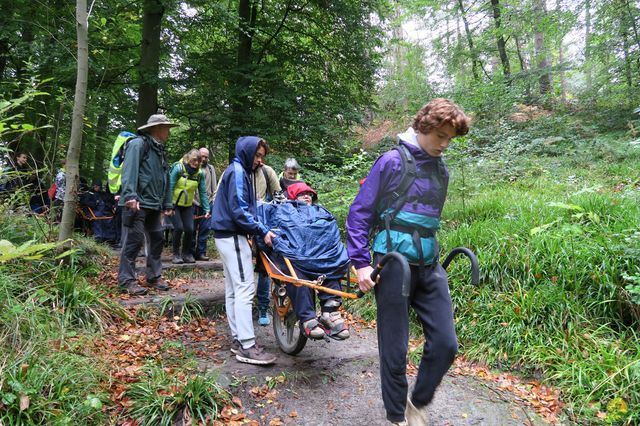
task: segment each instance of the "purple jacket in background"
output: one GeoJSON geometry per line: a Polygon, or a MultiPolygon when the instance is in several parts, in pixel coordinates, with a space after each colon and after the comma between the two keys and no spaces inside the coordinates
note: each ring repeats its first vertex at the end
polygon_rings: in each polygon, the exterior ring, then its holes
{"type": "MultiPolygon", "coordinates": [[[[347,237],[347,250],[353,266],[358,269],[371,264],[371,257],[369,251],[369,231],[378,221],[381,212],[392,192],[399,186],[401,178],[401,161],[400,154],[395,150],[391,150],[379,157],[375,162],[352,204],[346,221],[347,237]]],[[[409,199],[413,200],[405,204],[402,210],[408,212],[431,217],[439,219],[446,198],[448,178],[448,172],[441,157],[433,157],[428,154],[418,145],[415,131],[410,127],[406,132],[398,135],[398,142],[404,144],[415,158],[419,177],[409,189],[409,199]],[[438,182],[431,170],[440,167],[444,176],[444,185],[438,182]],[[420,176],[431,176],[427,178],[420,178],[420,176]]]]}

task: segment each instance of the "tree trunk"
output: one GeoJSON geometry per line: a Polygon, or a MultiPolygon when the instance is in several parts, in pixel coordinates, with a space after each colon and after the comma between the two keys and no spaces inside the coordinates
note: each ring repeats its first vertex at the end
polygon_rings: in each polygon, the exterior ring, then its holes
{"type": "Polygon", "coordinates": [[[545,0],[535,0],[534,8],[534,12],[536,16],[536,26],[534,36],[534,47],[537,60],[537,66],[539,74],[539,91],[542,96],[547,95],[550,91],[552,86],[550,68],[547,51],[545,47],[544,34],[544,28],[542,28],[540,22],[542,22],[546,14],[546,5],[545,0]]]}
{"type": "Polygon", "coordinates": [[[71,135],[66,160],[66,180],[63,212],[59,230],[59,241],[63,241],[71,237],[74,229],[75,216],[78,199],[79,169],[79,161],[81,150],[84,120],[83,119],[85,109],[88,74],[88,20],[86,0],[77,0],[76,5],[77,49],[77,74],[72,122],[71,135]]]}
{"type": "Polygon", "coordinates": [[[500,7],[499,0],[491,0],[492,9],[493,11],[494,23],[496,31],[496,37],[497,45],[505,79],[510,84],[511,73],[509,59],[506,50],[506,43],[503,35],[501,31],[501,12],[500,7]]]}
{"type": "Polygon", "coordinates": [[[473,41],[472,35],[468,21],[466,17],[466,12],[463,5],[462,0],[458,0],[458,5],[462,20],[464,25],[465,31],[466,36],[469,48],[472,62],[472,73],[475,81],[479,80],[479,70],[481,67],[473,41]]]}
{"type": "Polygon", "coordinates": [[[585,71],[586,89],[590,92],[592,88],[592,81],[591,54],[591,0],[585,0],[585,46],[584,61],[585,71]]]}
{"type": "Polygon", "coordinates": [[[142,38],[141,54],[139,70],[139,95],[137,109],[136,128],[146,123],[150,115],[155,114],[158,108],[158,84],[159,70],[161,25],[162,19],[165,9],[161,0],[145,0],[143,11],[142,38]]]}
{"type": "Polygon", "coordinates": [[[252,75],[252,48],[255,25],[257,14],[257,6],[250,0],[240,0],[238,7],[239,22],[238,35],[237,64],[237,69],[235,81],[235,86],[236,94],[233,99],[232,108],[232,122],[236,128],[232,130],[227,147],[229,161],[231,162],[235,155],[235,140],[243,132],[247,130],[245,125],[249,104],[249,93],[252,75]]]}
{"type": "Polygon", "coordinates": [[[107,138],[108,117],[106,113],[103,113],[98,116],[97,124],[95,142],[95,154],[93,168],[93,180],[103,180],[105,177],[105,169],[104,164],[106,156],[104,151],[108,149],[107,138]]]}
{"type": "MultiPolygon", "coordinates": [[[[558,42],[558,65],[560,84],[560,92],[561,102],[566,105],[566,82],[564,64],[564,53],[563,42],[564,34],[560,34],[558,42]]],[[[556,11],[559,17],[562,11],[561,8],[561,0],[556,0],[556,11]]]]}
{"type": "Polygon", "coordinates": [[[525,91],[525,95],[526,103],[531,103],[531,84],[529,76],[527,74],[527,67],[526,62],[522,54],[521,44],[520,40],[518,36],[514,36],[515,46],[516,44],[516,50],[519,61],[521,72],[525,77],[526,84],[525,91]]]}

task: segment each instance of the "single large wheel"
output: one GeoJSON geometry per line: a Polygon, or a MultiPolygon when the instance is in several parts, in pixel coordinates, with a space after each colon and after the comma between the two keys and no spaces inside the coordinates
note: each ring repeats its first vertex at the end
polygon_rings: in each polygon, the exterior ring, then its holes
{"type": "Polygon", "coordinates": [[[275,308],[273,314],[273,328],[275,337],[279,347],[285,353],[292,355],[296,355],[303,349],[307,342],[307,338],[291,305],[288,296],[278,296],[274,291],[274,300],[275,308]],[[279,315],[278,310],[282,310],[287,309],[284,318],[279,315]]]}

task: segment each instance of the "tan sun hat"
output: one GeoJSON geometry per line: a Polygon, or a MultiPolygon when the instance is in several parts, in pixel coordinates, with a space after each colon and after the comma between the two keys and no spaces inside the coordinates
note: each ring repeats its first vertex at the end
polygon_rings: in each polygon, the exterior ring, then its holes
{"type": "Polygon", "coordinates": [[[178,126],[178,125],[170,122],[167,117],[163,114],[155,114],[150,116],[146,124],[141,126],[137,129],[139,131],[148,128],[160,125],[167,125],[173,127],[178,126]]]}

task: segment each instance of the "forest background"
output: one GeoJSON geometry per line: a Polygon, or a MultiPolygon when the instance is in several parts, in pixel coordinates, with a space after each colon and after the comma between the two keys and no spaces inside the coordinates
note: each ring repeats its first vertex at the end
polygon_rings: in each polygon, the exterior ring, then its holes
{"type": "MultiPolygon", "coordinates": [[[[179,123],[167,146],[172,162],[192,147],[208,146],[218,173],[226,166],[238,135],[258,134],[270,142],[269,164],[280,170],[285,158],[294,155],[302,165],[305,178],[320,191],[320,200],[342,223],[359,185],[375,158],[394,144],[395,133],[405,129],[416,110],[433,97],[449,97],[475,118],[470,135],[455,140],[446,157],[453,178],[440,238],[442,247],[468,246],[478,254],[482,270],[480,287],[468,285],[467,265],[455,265],[450,277],[462,354],[468,359],[536,378],[561,390],[566,420],[584,423],[633,424],[640,422],[640,202],[640,44],[638,3],[627,0],[474,0],[426,1],[344,0],[272,1],[268,0],[103,2],[25,1],[0,2],[0,144],[7,166],[12,153],[28,152],[30,164],[46,187],[66,157],[68,190],[61,227],[42,219],[18,214],[29,195],[20,193],[2,201],[0,231],[0,345],[0,418],[7,423],[112,422],[115,416],[145,418],[149,412],[112,411],[103,368],[91,368],[93,354],[77,350],[121,313],[91,281],[100,269],[94,264],[101,249],[78,237],[73,249],[61,254],[52,250],[72,236],[78,178],[106,181],[106,169],[113,141],[120,130],[133,130],[157,111],[179,123]],[[72,259],[59,265],[60,256],[72,259]]],[[[181,388],[217,386],[209,379],[181,382],[181,388]]],[[[363,318],[375,318],[370,299],[356,309],[363,318]]],[[[144,378],[124,388],[135,401],[144,378]]],[[[147,385],[161,385],[157,370],[149,370],[147,385]]],[[[212,415],[218,414],[218,401],[208,402],[212,415]]]]}

